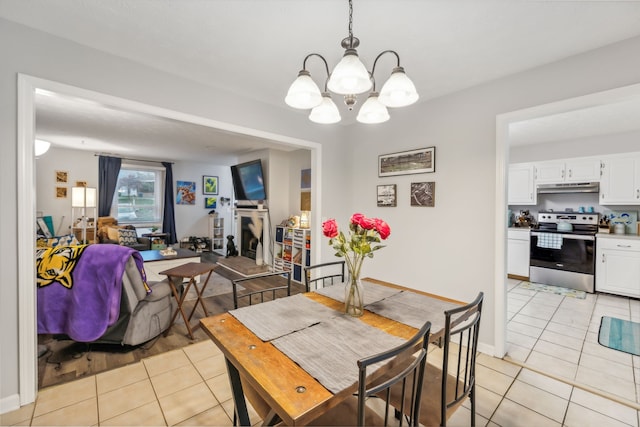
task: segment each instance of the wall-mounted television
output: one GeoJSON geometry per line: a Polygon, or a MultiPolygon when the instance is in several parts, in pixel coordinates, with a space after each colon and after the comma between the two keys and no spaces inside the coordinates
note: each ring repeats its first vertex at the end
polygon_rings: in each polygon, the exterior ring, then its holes
{"type": "Polygon", "coordinates": [[[249,162],[231,166],[231,171],[235,196],[237,201],[258,201],[267,199],[262,167],[261,160],[257,159],[249,162]]]}

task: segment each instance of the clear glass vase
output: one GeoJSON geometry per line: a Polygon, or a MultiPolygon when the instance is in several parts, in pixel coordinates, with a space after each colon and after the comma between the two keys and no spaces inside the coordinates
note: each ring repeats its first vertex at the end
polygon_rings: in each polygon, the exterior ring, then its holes
{"type": "Polygon", "coordinates": [[[354,317],[359,317],[363,315],[364,311],[364,299],[363,286],[360,278],[351,276],[345,286],[345,313],[354,317]]]}

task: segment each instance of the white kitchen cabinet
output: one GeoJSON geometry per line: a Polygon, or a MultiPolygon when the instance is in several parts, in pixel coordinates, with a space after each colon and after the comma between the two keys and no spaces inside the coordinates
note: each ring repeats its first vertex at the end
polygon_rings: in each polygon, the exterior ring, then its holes
{"type": "Polygon", "coordinates": [[[509,166],[508,185],[508,205],[534,205],[537,203],[537,199],[534,176],[534,164],[514,164],[509,166]]]}
{"type": "Polygon", "coordinates": [[[640,204],[640,154],[634,153],[630,155],[620,156],[614,156],[603,159],[602,166],[602,175],[600,187],[600,205],[635,205],[640,204]]]}
{"type": "Polygon", "coordinates": [[[600,159],[587,158],[583,159],[568,159],[561,161],[540,162],[535,164],[535,180],[536,184],[551,183],[578,182],[596,182],[600,181],[600,174],[601,164],[600,159]]]}
{"type": "Polygon", "coordinates": [[[596,247],[596,274],[595,281],[596,291],[605,292],[625,296],[640,298],[640,238],[634,237],[618,237],[608,236],[602,237],[598,236],[596,247]]]}
{"type": "Polygon", "coordinates": [[[530,230],[525,228],[520,229],[514,228],[509,228],[508,231],[507,254],[507,272],[509,276],[516,276],[519,278],[529,278],[530,243],[530,230]]]}

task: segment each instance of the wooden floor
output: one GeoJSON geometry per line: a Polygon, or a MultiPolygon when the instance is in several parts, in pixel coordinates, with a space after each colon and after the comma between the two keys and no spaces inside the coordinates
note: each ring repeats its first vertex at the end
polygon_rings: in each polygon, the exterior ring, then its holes
{"type": "MultiPolygon", "coordinates": [[[[194,315],[191,325],[198,325],[194,330],[194,340],[189,339],[185,324],[173,324],[167,336],[161,335],[153,340],[138,346],[128,346],[78,343],[68,339],[58,339],[49,335],[39,335],[37,343],[46,345],[48,351],[38,358],[38,389],[62,383],[134,363],[144,358],[193,344],[208,338],[201,329],[197,320],[203,314],[199,308],[194,315]]],[[[231,293],[215,296],[203,299],[210,315],[219,314],[233,309],[233,298],[231,293]]],[[[241,276],[222,268],[218,268],[216,272],[228,279],[232,280],[241,276]]],[[[292,283],[292,294],[303,292],[304,286],[292,283]]],[[[187,314],[192,309],[194,301],[186,301],[185,306],[187,314]]],[[[242,285],[249,291],[254,290],[249,282],[242,285]]],[[[280,292],[277,297],[287,295],[280,292]]],[[[248,303],[241,301],[240,306],[248,303]]],[[[203,256],[203,262],[207,261],[203,256]]],[[[276,280],[284,280],[278,277],[276,280]]]]}

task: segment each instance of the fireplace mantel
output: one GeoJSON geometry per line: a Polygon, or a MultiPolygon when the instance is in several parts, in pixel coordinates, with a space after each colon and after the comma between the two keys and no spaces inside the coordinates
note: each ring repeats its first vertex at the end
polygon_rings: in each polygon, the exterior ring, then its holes
{"type": "Polygon", "coordinates": [[[261,219],[263,223],[262,232],[262,247],[264,264],[271,266],[272,262],[271,251],[268,249],[271,248],[271,233],[269,220],[268,209],[235,208],[237,217],[236,226],[235,243],[239,254],[242,254],[242,218],[247,218],[252,219],[254,213],[257,213],[259,219],[261,219]]]}

